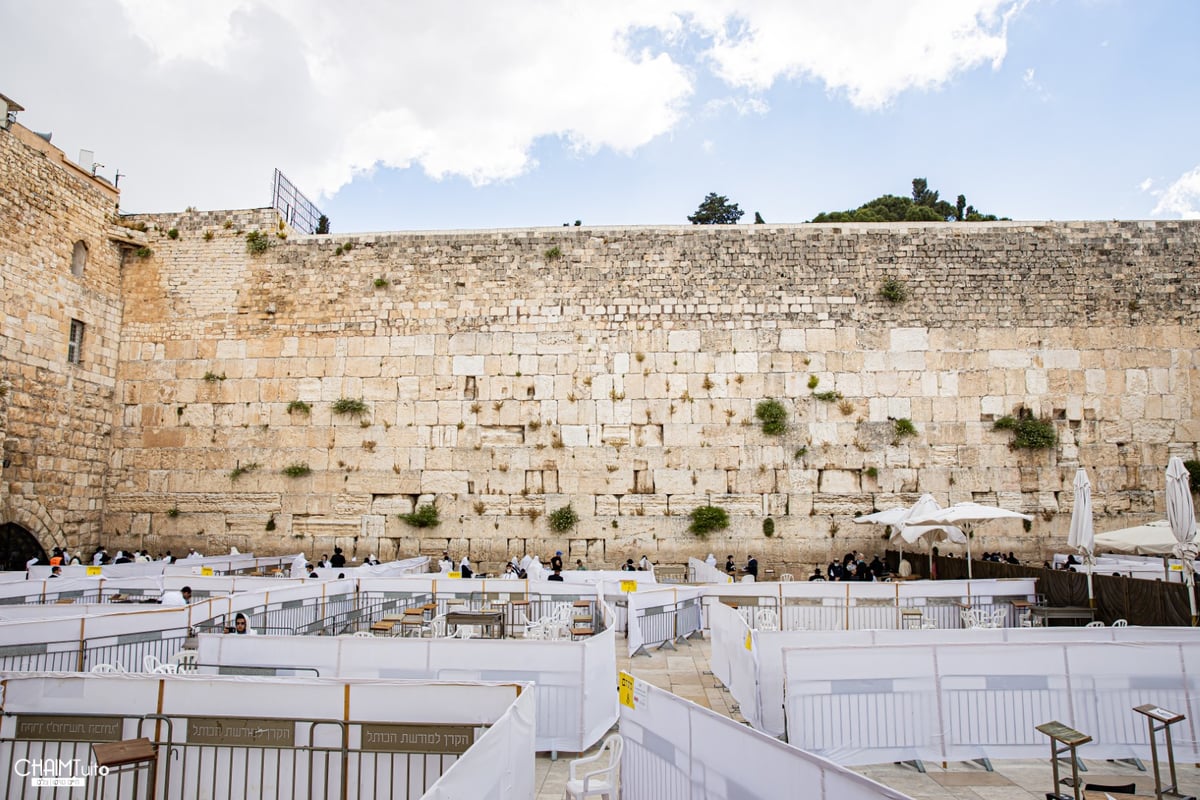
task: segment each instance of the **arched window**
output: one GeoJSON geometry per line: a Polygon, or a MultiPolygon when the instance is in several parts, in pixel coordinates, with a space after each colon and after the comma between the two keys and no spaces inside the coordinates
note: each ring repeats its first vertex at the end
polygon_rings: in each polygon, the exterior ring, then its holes
{"type": "Polygon", "coordinates": [[[86,263],[88,252],[88,248],[85,242],[81,240],[75,243],[72,257],[71,268],[71,273],[77,277],[82,277],[86,263]]]}

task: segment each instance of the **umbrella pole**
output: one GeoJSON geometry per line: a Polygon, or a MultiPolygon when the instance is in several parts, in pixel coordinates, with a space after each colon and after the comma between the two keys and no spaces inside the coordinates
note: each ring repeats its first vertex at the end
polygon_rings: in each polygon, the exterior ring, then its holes
{"type": "Polygon", "coordinates": [[[972,567],[971,544],[972,533],[970,528],[968,525],[966,534],[967,538],[967,562],[968,580],[972,579],[972,567]]]}
{"type": "Polygon", "coordinates": [[[1089,607],[1093,609],[1096,607],[1093,590],[1093,566],[1089,557],[1087,565],[1087,583],[1089,607]]]}

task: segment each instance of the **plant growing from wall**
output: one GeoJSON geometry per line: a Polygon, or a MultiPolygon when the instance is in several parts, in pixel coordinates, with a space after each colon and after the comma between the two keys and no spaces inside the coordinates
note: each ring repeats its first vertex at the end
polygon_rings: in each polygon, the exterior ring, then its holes
{"type": "Polygon", "coordinates": [[[775,532],[775,525],[774,520],[768,517],[763,520],[762,525],[762,532],[765,537],[770,538],[774,536],[775,532]]]}
{"type": "Polygon", "coordinates": [[[271,242],[269,236],[261,231],[255,231],[249,232],[246,237],[247,252],[253,255],[258,255],[266,252],[271,246],[271,242]]]}
{"type": "Polygon", "coordinates": [[[700,538],[705,538],[711,532],[728,528],[729,520],[727,512],[719,506],[707,505],[695,508],[689,516],[691,521],[687,531],[700,538]]]}
{"type": "Polygon", "coordinates": [[[761,423],[762,431],[765,435],[774,436],[782,435],[787,429],[787,413],[785,408],[779,401],[772,399],[766,399],[758,403],[755,409],[755,416],[761,423]]]}
{"type": "Polygon", "coordinates": [[[283,475],[294,478],[302,477],[310,474],[312,470],[306,462],[296,462],[285,467],[281,472],[283,475]]]}
{"type": "Polygon", "coordinates": [[[166,513],[169,518],[176,518],[181,514],[180,509],[176,506],[168,509],[166,513]]]}
{"type": "Polygon", "coordinates": [[[354,398],[342,397],[332,403],[332,411],[337,414],[352,416],[359,416],[367,411],[367,405],[360,399],[354,398]]]}
{"type": "Polygon", "coordinates": [[[209,371],[203,376],[203,380],[210,383],[220,381],[226,380],[226,375],[223,373],[219,375],[213,372],[209,371]]]}
{"type": "Polygon", "coordinates": [[[909,297],[908,288],[904,282],[894,277],[888,277],[881,284],[879,290],[879,295],[886,301],[893,304],[903,303],[909,297]]]}
{"type": "Polygon", "coordinates": [[[412,513],[397,515],[400,519],[411,527],[420,528],[428,528],[437,527],[440,523],[440,518],[438,510],[434,504],[426,504],[418,506],[412,513]]]}
{"type": "Polygon", "coordinates": [[[137,257],[142,259],[146,259],[152,257],[153,251],[148,247],[138,247],[134,252],[137,257]]]}
{"type": "Polygon", "coordinates": [[[251,462],[244,465],[239,465],[229,472],[229,476],[230,482],[235,482],[243,475],[256,470],[260,467],[260,464],[256,462],[251,462]]]}
{"type": "Polygon", "coordinates": [[[810,390],[816,389],[820,382],[820,378],[815,375],[810,375],[808,380],[807,385],[810,390]]]}
{"type": "Polygon", "coordinates": [[[864,475],[870,479],[874,479],[878,477],[878,469],[874,466],[868,466],[864,471],[864,475]]]}
{"type": "Polygon", "coordinates": [[[843,397],[841,393],[833,390],[832,391],[814,392],[812,396],[816,399],[823,402],[831,402],[829,403],[840,401],[843,397]]]}
{"type": "Polygon", "coordinates": [[[1035,418],[1028,409],[1018,409],[1017,415],[1007,415],[995,421],[993,429],[1013,431],[1014,435],[1011,447],[1015,449],[1049,449],[1057,444],[1057,434],[1052,422],[1046,419],[1035,418]]]}
{"type": "Polygon", "coordinates": [[[289,402],[287,409],[288,414],[299,413],[307,415],[311,414],[311,405],[301,400],[294,400],[289,402]]]}
{"type": "Polygon", "coordinates": [[[167,231],[167,237],[173,240],[178,240],[180,234],[178,228],[172,228],[167,231]]]}
{"type": "Polygon", "coordinates": [[[571,530],[579,522],[579,517],[570,504],[551,512],[548,516],[548,522],[551,529],[556,532],[563,533],[571,530]]]}
{"type": "Polygon", "coordinates": [[[913,422],[907,418],[894,419],[893,427],[895,436],[897,440],[909,436],[915,436],[917,432],[913,422]]]}
{"type": "Polygon", "coordinates": [[[557,261],[561,259],[563,254],[559,246],[555,245],[548,249],[544,253],[544,257],[546,261],[557,261]]]}
{"type": "Polygon", "coordinates": [[[376,277],[373,282],[374,288],[385,288],[389,285],[389,281],[383,277],[376,277]]]}

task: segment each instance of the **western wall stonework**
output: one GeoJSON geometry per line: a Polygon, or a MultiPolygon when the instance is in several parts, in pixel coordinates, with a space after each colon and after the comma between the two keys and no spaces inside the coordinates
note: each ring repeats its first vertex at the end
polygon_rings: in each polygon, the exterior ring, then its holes
{"type": "Polygon", "coordinates": [[[1163,470],[1170,454],[1196,459],[1200,440],[1198,346],[1200,222],[1133,222],[629,227],[303,236],[279,228],[273,211],[256,210],[147,216],[152,256],[127,259],[121,273],[124,308],[114,396],[114,430],[103,505],[104,540],[152,549],[329,553],[335,544],[356,555],[466,554],[491,569],[511,554],[563,552],[594,567],[613,567],[629,556],[676,563],[691,555],[757,555],[764,566],[792,573],[850,550],[881,551],[880,530],[851,524],[852,516],[933,493],[941,503],[975,500],[1035,514],[1031,528],[1000,522],[981,527],[973,550],[1012,550],[1029,559],[1065,547],[1075,468],[1089,468],[1099,530],[1163,514],[1163,470]],[[1015,450],[993,421],[1021,409],[1053,421],[1059,443],[1050,450],[1015,450]],[[730,528],[700,541],[687,531],[689,511],[711,502],[730,512],[730,528]],[[754,417],[758,402],[780,400],[789,412],[787,433],[768,437],[754,417]],[[397,516],[435,502],[442,524],[417,530],[397,516]],[[581,519],[567,534],[551,531],[546,516],[569,503],[581,519]],[[273,246],[260,256],[247,253],[246,233],[261,229],[273,246]],[[879,294],[888,277],[902,282],[909,299],[893,304],[879,294]],[[362,414],[336,414],[332,405],[342,398],[364,402],[362,414]],[[896,420],[911,420],[916,435],[897,436],[896,420]],[[281,470],[300,463],[312,472],[291,478],[281,470]]]}
{"type": "Polygon", "coordinates": [[[0,127],[0,392],[0,439],[4,463],[0,475],[0,524],[15,523],[34,535],[45,549],[57,545],[80,547],[97,542],[101,528],[104,499],[104,478],[110,458],[121,313],[121,252],[134,244],[140,234],[112,224],[118,195],[114,188],[65,160],[61,151],[15,122],[7,129],[0,127]],[[68,362],[68,343],[73,319],[84,325],[78,363],[68,362]]]}

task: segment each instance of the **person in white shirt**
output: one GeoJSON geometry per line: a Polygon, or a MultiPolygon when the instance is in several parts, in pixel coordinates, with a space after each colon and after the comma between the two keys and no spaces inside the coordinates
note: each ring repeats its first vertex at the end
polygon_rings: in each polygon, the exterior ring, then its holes
{"type": "Polygon", "coordinates": [[[711,567],[716,568],[717,564],[717,560],[713,553],[709,553],[705,561],[706,564],[711,567]]]}

